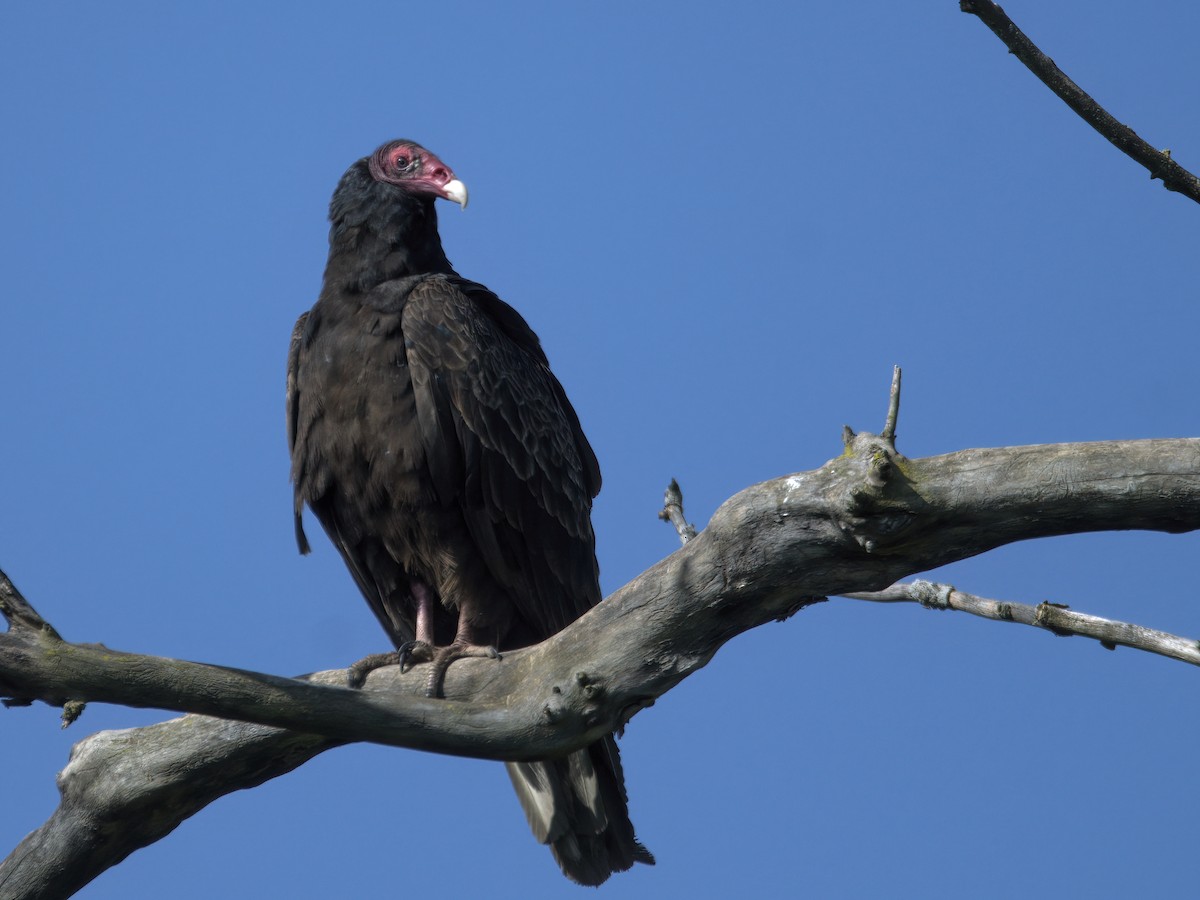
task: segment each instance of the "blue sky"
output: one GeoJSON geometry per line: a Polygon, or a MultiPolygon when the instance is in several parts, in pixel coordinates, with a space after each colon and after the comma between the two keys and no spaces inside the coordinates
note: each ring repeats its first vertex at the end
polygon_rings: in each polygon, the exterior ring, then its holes
{"type": "MultiPolygon", "coordinates": [[[[655,518],[666,482],[677,476],[697,526],[732,493],[754,482],[818,466],[840,451],[840,427],[880,428],[893,363],[905,368],[898,446],[911,457],[982,446],[1200,434],[1195,394],[1199,208],[1165,190],[1091,131],[954,3],[848,4],[209,3],[9,4],[0,14],[0,76],[5,102],[0,380],[0,565],[67,639],[284,674],[342,667],[386,641],[321,532],[310,559],[293,548],[283,418],[283,366],[292,322],[314,301],[324,263],[327,198],[346,166],[392,136],[419,139],[470,185],[471,209],[442,208],[442,238],[457,269],[513,302],[539,333],[600,458],[606,482],[594,514],[606,593],[676,548],[676,536],[655,518]]],[[[633,721],[622,743],[634,824],[660,864],[613,878],[603,896],[1041,897],[1184,893],[1195,887],[1196,672],[1178,663],[960,616],[836,600],[735,639],[708,666],[633,721]]],[[[80,897],[329,897],[446,889],[501,897],[582,897],[532,839],[500,766],[372,746],[333,751],[287,777],[218,802],[84,889],[80,897]]],[[[1200,168],[1195,4],[1164,0],[1143,8],[1011,1],[1006,11],[1108,110],[1194,171],[1200,168]]],[[[1044,600],[1200,637],[1193,588],[1198,538],[1128,533],[1020,544],[934,573],[968,592],[1029,603],[1044,600]]],[[[7,850],[51,813],[70,744],[92,731],[157,722],[163,714],[95,705],[65,734],[49,707],[0,712],[0,842],[7,850]]]]}

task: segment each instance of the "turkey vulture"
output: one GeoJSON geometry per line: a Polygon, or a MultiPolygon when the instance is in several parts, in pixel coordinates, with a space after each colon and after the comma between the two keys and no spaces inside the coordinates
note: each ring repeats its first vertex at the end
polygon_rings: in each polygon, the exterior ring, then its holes
{"type": "MultiPolygon", "coordinates": [[[[412,141],[394,140],[349,167],[330,204],[330,249],[319,299],[294,328],[288,360],[287,417],[297,541],[303,554],[309,551],[300,516],[306,502],[344,559],[356,583],[403,659],[431,663],[431,693],[437,693],[445,669],[454,659],[529,646],[559,631],[601,600],[590,510],[601,481],[597,460],[534,332],[517,312],[482,285],[459,277],[442,249],[434,203],[438,196],[466,205],[466,188],[437,156],[412,141]]],[[[561,760],[506,765],[532,828],[571,880],[592,886],[653,856],[634,837],[616,742],[610,736],[561,760]]]]}

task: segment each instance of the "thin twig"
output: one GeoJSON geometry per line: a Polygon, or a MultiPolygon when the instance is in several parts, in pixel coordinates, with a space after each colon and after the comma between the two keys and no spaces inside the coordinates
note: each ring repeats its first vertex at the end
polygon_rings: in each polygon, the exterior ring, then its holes
{"type": "Polygon", "coordinates": [[[11,629],[28,629],[34,631],[45,630],[55,638],[60,637],[27,601],[4,572],[0,570],[0,613],[9,624],[11,629]]]}
{"type": "Polygon", "coordinates": [[[1012,53],[1075,112],[1117,148],[1149,171],[1151,179],[1161,179],[1168,190],[1180,193],[1200,203],[1200,179],[1174,161],[1168,151],[1160,151],[1143,140],[1130,128],[1117,120],[1076,84],[1017,27],[998,5],[988,0],[960,0],[960,10],[975,15],[1006,44],[1012,53]]]}
{"type": "Polygon", "coordinates": [[[686,521],[684,514],[682,492],[676,480],[673,477],[664,497],[664,508],[657,514],[662,521],[669,521],[675,528],[682,544],[685,545],[697,535],[696,529],[686,521]]]}
{"type": "Polygon", "coordinates": [[[1200,667],[1200,643],[1194,640],[1137,625],[1075,612],[1060,604],[1044,602],[1035,606],[1019,603],[987,599],[956,590],[952,586],[918,580],[910,583],[899,583],[878,592],[859,592],[844,594],[846,598],[876,602],[915,602],[932,609],[951,609],[998,621],[1014,622],[1044,629],[1060,636],[1082,636],[1098,640],[1105,649],[1113,650],[1119,645],[1161,655],[1200,667]]]}
{"type": "MultiPolygon", "coordinates": [[[[0,570],[0,615],[8,622],[10,634],[25,636],[43,634],[51,640],[62,640],[57,633],[37,612],[16,587],[6,573],[0,570]]],[[[0,678],[0,704],[7,708],[30,706],[35,698],[25,696],[18,687],[0,678]]]]}
{"type": "Polygon", "coordinates": [[[901,369],[898,365],[894,367],[889,399],[889,407],[883,430],[880,436],[894,448],[901,389],[901,369]]]}

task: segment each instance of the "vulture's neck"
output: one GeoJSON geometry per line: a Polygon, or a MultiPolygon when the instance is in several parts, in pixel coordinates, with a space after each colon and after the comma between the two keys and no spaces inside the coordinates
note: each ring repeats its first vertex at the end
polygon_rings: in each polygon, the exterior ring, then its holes
{"type": "Polygon", "coordinates": [[[443,251],[437,227],[437,218],[433,197],[405,197],[401,203],[390,197],[387,203],[371,198],[364,206],[334,221],[330,234],[330,251],[324,278],[324,292],[334,291],[343,294],[365,294],[383,282],[415,275],[455,272],[443,251]]]}

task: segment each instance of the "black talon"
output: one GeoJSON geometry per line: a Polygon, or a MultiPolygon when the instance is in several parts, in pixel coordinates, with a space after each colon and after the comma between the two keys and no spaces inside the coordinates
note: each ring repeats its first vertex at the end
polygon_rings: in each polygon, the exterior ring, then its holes
{"type": "Polygon", "coordinates": [[[432,661],[435,648],[426,642],[418,640],[411,640],[403,643],[398,647],[395,654],[398,660],[402,673],[410,670],[415,664],[432,661]]]}

